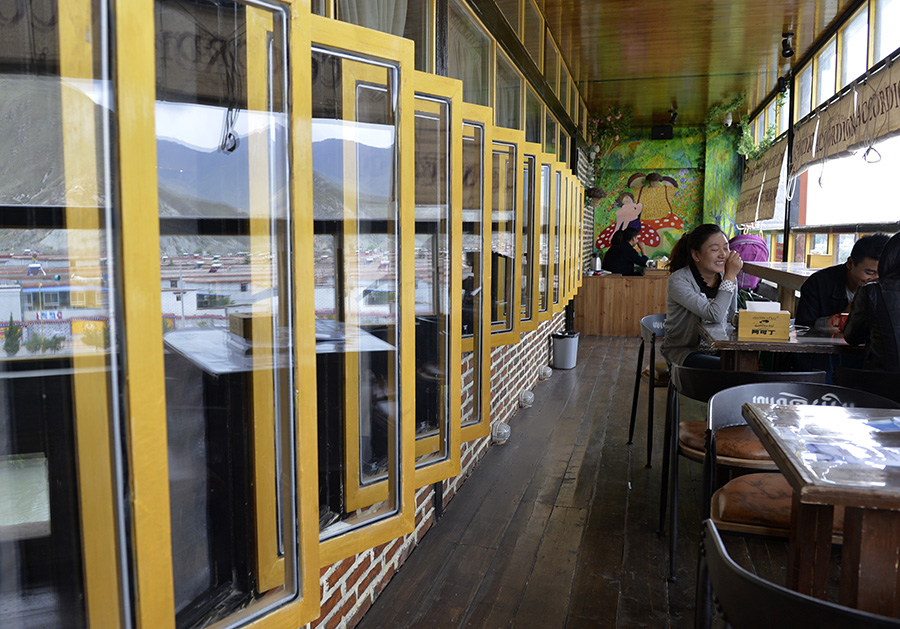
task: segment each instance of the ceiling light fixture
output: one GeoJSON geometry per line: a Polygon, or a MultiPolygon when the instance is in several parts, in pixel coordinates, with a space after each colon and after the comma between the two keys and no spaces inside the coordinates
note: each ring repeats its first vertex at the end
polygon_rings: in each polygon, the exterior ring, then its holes
{"type": "Polygon", "coordinates": [[[792,57],[795,53],[794,49],[792,45],[792,39],[794,35],[792,32],[783,33],[782,50],[781,55],[785,58],[792,57]]]}

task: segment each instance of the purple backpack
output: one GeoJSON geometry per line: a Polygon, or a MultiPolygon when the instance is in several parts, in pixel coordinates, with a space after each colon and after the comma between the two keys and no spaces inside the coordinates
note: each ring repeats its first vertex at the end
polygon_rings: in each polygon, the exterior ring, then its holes
{"type": "MultiPolygon", "coordinates": [[[[743,261],[767,261],[769,258],[769,250],[765,241],[762,237],[752,234],[739,234],[729,241],[730,249],[739,253],[743,261]]],[[[760,280],[756,277],[745,273],[741,271],[736,278],[739,289],[752,290],[756,289],[760,280]]]]}

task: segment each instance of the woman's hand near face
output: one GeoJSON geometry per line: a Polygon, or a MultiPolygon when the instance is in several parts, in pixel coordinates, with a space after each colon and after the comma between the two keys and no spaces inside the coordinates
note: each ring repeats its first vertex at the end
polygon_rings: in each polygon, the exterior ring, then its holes
{"type": "Polygon", "coordinates": [[[737,274],[742,270],[743,262],[737,251],[730,251],[726,259],[725,264],[724,279],[735,281],[737,274]]]}

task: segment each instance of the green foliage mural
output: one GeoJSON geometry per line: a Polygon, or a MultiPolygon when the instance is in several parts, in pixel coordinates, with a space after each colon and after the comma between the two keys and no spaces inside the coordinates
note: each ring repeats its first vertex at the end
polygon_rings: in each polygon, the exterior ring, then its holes
{"type": "Polygon", "coordinates": [[[740,138],[738,128],[722,128],[711,133],[706,138],[706,161],[705,184],[703,204],[703,222],[712,222],[718,224],[730,239],[736,234],[735,216],[740,193],[743,169],[743,160],[737,152],[737,144],[740,138]]]}

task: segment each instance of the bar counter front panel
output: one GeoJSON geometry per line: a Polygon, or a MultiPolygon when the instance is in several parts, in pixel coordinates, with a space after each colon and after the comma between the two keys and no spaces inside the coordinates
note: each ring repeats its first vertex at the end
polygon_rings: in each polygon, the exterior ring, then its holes
{"type": "Polygon", "coordinates": [[[653,275],[637,276],[605,275],[585,276],[582,285],[574,299],[574,322],[575,330],[583,334],[610,336],[640,336],[640,319],[645,315],[666,313],[666,290],[668,274],[654,271],[653,275]]]}

